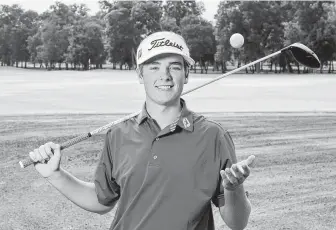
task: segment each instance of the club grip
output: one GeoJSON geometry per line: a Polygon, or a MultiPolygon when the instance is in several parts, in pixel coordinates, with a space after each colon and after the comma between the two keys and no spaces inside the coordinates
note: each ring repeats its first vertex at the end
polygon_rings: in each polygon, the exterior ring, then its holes
{"type": "Polygon", "coordinates": [[[71,146],[82,141],[87,139],[91,137],[91,133],[87,133],[87,134],[80,135],[63,143],[61,145],[61,150],[62,150],[71,146]]]}
{"type": "Polygon", "coordinates": [[[30,165],[34,163],[31,159],[32,158],[27,157],[26,159],[19,161],[20,166],[21,168],[25,168],[30,165]]]}
{"type": "MultiPolygon", "coordinates": [[[[92,136],[91,133],[87,133],[87,134],[80,135],[65,142],[64,142],[60,145],[60,149],[62,150],[69,147],[73,145],[89,138],[92,136]]],[[[34,164],[34,161],[29,157],[26,158],[26,159],[19,161],[21,168],[25,168],[29,166],[30,165],[34,164]]]]}

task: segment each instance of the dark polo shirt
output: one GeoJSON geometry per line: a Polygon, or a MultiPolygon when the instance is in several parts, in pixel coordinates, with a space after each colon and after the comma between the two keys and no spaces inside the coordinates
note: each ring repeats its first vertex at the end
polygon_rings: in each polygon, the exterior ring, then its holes
{"type": "Polygon", "coordinates": [[[180,99],[183,107],[181,115],[174,123],[161,130],[155,121],[149,115],[144,107],[139,115],[114,126],[107,132],[103,151],[95,175],[96,192],[100,203],[107,206],[118,200],[118,205],[113,222],[110,229],[117,230],[215,230],[211,201],[218,207],[223,206],[224,202],[223,188],[221,182],[220,170],[229,162],[236,162],[234,144],[228,132],[217,123],[188,110],[184,100],[180,99]]]}

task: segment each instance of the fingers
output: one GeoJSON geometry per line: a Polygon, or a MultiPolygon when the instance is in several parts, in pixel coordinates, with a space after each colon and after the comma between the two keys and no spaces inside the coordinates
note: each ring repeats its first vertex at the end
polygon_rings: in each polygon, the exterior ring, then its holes
{"type": "Polygon", "coordinates": [[[244,176],[244,171],[241,166],[242,165],[237,164],[233,164],[230,169],[230,170],[232,173],[236,178],[240,178],[244,176]]]}
{"type": "Polygon", "coordinates": [[[35,162],[39,162],[42,161],[43,157],[41,155],[39,151],[39,149],[34,149],[33,151],[35,160],[37,161],[35,162]]]}
{"type": "Polygon", "coordinates": [[[50,146],[53,150],[53,155],[55,155],[58,159],[60,156],[61,148],[59,144],[56,144],[52,142],[51,141],[50,146]]]}
{"type": "Polygon", "coordinates": [[[236,164],[235,164],[230,167],[232,168],[226,168],[225,171],[221,170],[221,174],[223,181],[223,187],[228,190],[233,191],[241,184],[243,183],[246,177],[244,177],[244,174],[239,170],[240,166],[239,166],[236,164]]]}
{"type": "Polygon", "coordinates": [[[245,178],[249,176],[250,174],[250,167],[248,165],[244,164],[240,166],[242,167],[241,168],[244,170],[244,174],[243,174],[245,178]]]}
{"type": "Polygon", "coordinates": [[[250,167],[254,167],[255,163],[255,157],[256,156],[252,155],[248,157],[246,161],[246,164],[250,167]]]}
{"type": "Polygon", "coordinates": [[[225,175],[230,183],[234,185],[237,185],[238,184],[238,180],[229,168],[228,168],[226,169],[225,170],[225,175]]]}
{"type": "Polygon", "coordinates": [[[39,161],[37,157],[36,157],[34,152],[29,152],[29,155],[33,162],[38,162],[39,161]]]}
{"type": "Polygon", "coordinates": [[[53,152],[51,148],[50,143],[48,143],[44,145],[44,149],[46,154],[48,157],[49,158],[51,158],[53,156],[53,152]]]}
{"type": "Polygon", "coordinates": [[[242,176],[246,178],[247,177],[250,175],[250,167],[253,167],[255,164],[255,157],[256,156],[252,155],[247,158],[247,159],[237,163],[231,166],[231,169],[236,177],[240,177],[242,176]]]}
{"type": "Polygon", "coordinates": [[[231,183],[227,177],[224,170],[221,170],[220,173],[223,180],[224,184],[231,183]]]}
{"type": "Polygon", "coordinates": [[[35,162],[40,162],[44,163],[49,160],[55,155],[57,154],[59,157],[60,153],[60,146],[51,142],[50,142],[43,145],[40,146],[40,147],[29,153],[30,158],[35,162]]]}
{"type": "Polygon", "coordinates": [[[243,177],[244,179],[247,178],[250,174],[250,168],[243,162],[239,162],[239,163],[232,165],[230,169],[232,173],[238,180],[239,181],[241,181],[243,177]]]}
{"type": "Polygon", "coordinates": [[[245,178],[247,178],[250,174],[250,168],[255,166],[255,157],[256,156],[252,155],[247,158],[247,159],[242,161],[237,164],[239,169],[242,173],[245,178]]]}
{"type": "Polygon", "coordinates": [[[43,145],[39,147],[38,151],[40,154],[42,158],[42,160],[48,160],[49,158],[48,154],[46,152],[46,145],[43,145]]]}
{"type": "Polygon", "coordinates": [[[245,179],[250,175],[250,167],[254,166],[255,159],[255,155],[250,155],[247,159],[232,165],[230,168],[226,168],[223,172],[223,170],[220,171],[223,181],[223,185],[226,189],[233,190],[238,186],[243,183],[244,183],[245,179]]]}

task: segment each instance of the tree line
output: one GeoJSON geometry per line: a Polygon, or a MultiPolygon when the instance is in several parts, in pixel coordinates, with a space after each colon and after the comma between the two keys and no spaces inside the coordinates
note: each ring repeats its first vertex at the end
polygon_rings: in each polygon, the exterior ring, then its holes
{"type": "MultiPolygon", "coordinates": [[[[321,73],[323,67],[328,67],[329,73],[334,71],[333,62],[336,58],[336,7],[335,3],[326,1],[294,1],[284,2],[277,1],[261,2],[237,2],[227,1],[219,4],[215,29],[217,47],[215,56],[217,61],[223,63],[221,68],[225,68],[225,62],[232,60],[232,56],[238,59],[238,66],[242,63],[250,62],[274,52],[278,51],[282,48],[296,42],[300,42],[312,49],[319,56],[321,63],[321,73]],[[244,45],[244,49],[239,52],[229,47],[229,37],[233,32],[238,32],[242,34],[247,42],[244,45]]],[[[300,72],[299,65],[293,61],[292,57],[286,54],[282,54],[270,61],[270,71],[279,66],[279,71],[285,71],[294,72],[292,64],[297,65],[297,71],[300,72]]],[[[259,71],[262,65],[256,65],[251,67],[251,71],[259,71]]]]}
{"type": "MultiPolygon", "coordinates": [[[[319,57],[324,67],[330,72],[334,72],[333,61],[336,57],[336,8],[334,2],[312,1],[303,2],[289,1],[244,1],[240,2],[232,1],[223,1],[219,3],[214,24],[201,17],[205,10],[203,1],[121,1],[103,0],[99,2],[100,10],[94,15],[89,15],[89,10],[85,4],[75,4],[67,5],[61,2],[57,2],[44,12],[39,14],[31,10],[25,10],[18,5],[0,5],[0,59],[1,65],[13,66],[26,68],[29,63],[34,67],[53,69],[80,69],[103,68],[103,64],[110,62],[114,68],[134,69],[136,49],[142,39],[153,32],[165,30],[173,31],[182,35],[189,45],[192,58],[196,61],[201,73],[207,73],[210,65],[214,70],[226,72],[228,65],[240,66],[277,51],[286,46],[295,42],[301,42],[314,50],[319,57]],[[245,43],[242,49],[233,49],[229,43],[229,38],[234,33],[241,33],[245,39],[245,43]]],[[[300,71],[300,66],[296,65],[291,56],[282,54],[266,63],[258,64],[246,70],[252,72],[265,70],[270,71],[300,71]]]]}

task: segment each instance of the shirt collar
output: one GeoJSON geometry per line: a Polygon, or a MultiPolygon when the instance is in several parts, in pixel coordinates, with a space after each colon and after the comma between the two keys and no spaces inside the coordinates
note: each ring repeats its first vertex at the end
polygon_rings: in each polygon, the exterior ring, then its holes
{"type": "MultiPolygon", "coordinates": [[[[171,130],[175,130],[176,126],[178,126],[182,128],[191,132],[193,131],[194,127],[193,113],[187,108],[186,104],[184,99],[180,98],[180,102],[182,106],[182,110],[180,115],[178,119],[176,119],[176,121],[171,124],[171,130]]],[[[148,118],[150,118],[150,116],[147,111],[146,107],[146,103],[144,103],[141,111],[136,118],[138,125],[140,125],[148,118]]]]}

